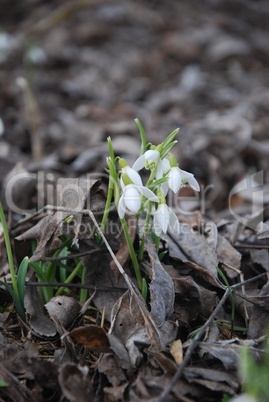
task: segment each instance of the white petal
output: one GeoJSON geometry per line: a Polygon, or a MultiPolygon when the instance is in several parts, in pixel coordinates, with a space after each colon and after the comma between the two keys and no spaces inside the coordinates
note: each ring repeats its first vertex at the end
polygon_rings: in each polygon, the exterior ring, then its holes
{"type": "Polygon", "coordinates": [[[147,187],[139,186],[141,187],[136,186],[137,191],[143,195],[151,201],[154,202],[159,202],[159,200],[157,196],[149,189],[147,187]]]}
{"type": "Polygon", "coordinates": [[[160,223],[158,221],[157,215],[156,213],[153,219],[153,226],[155,234],[156,234],[159,238],[162,232],[162,229],[160,223]]]}
{"type": "Polygon", "coordinates": [[[120,184],[123,191],[125,187],[126,187],[123,181],[122,176],[120,178],[120,184]]]}
{"type": "Polygon", "coordinates": [[[170,214],[169,225],[170,228],[173,233],[179,233],[180,229],[179,223],[178,219],[176,215],[172,209],[169,209],[170,214]]]}
{"type": "Polygon", "coordinates": [[[160,155],[159,151],[153,150],[149,150],[145,152],[144,157],[145,155],[145,160],[153,161],[157,163],[160,157],[160,155]]]}
{"type": "Polygon", "coordinates": [[[139,186],[143,186],[142,180],[139,174],[139,173],[135,172],[137,171],[128,166],[127,166],[122,169],[122,172],[126,174],[134,184],[139,186]]]}
{"type": "Polygon", "coordinates": [[[161,162],[160,162],[157,164],[156,177],[157,180],[163,177],[164,173],[163,171],[163,167],[161,162]]]}
{"type": "Polygon", "coordinates": [[[166,233],[168,228],[170,218],[169,209],[166,204],[160,204],[156,212],[156,218],[155,216],[156,221],[160,226],[163,232],[166,233]]]}
{"type": "Polygon", "coordinates": [[[165,157],[162,161],[162,165],[164,174],[166,174],[171,168],[171,166],[169,160],[166,158],[165,157]]]}
{"type": "Polygon", "coordinates": [[[166,182],[162,183],[161,186],[161,190],[164,196],[165,198],[168,192],[169,188],[169,186],[167,180],[166,182]]]}
{"type": "Polygon", "coordinates": [[[145,168],[146,157],[145,159],[145,154],[142,155],[137,159],[133,165],[133,169],[136,170],[141,170],[144,166],[145,168]]]}
{"type": "Polygon", "coordinates": [[[139,211],[141,204],[141,199],[140,195],[138,191],[134,185],[127,185],[125,188],[123,196],[126,207],[132,212],[138,213],[137,212],[139,211]]]}
{"type": "Polygon", "coordinates": [[[121,220],[124,216],[126,211],[126,207],[124,202],[124,198],[123,195],[122,195],[119,200],[118,207],[118,213],[121,220]]]}
{"type": "Polygon", "coordinates": [[[181,185],[181,172],[179,168],[177,167],[173,167],[170,171],[168,176],[168,180],[169,188],[176,194],[178,191],[181,185]]]}
{"type": "Polygon", "coordinates": [[[193,174],[183,170],[179,169],[182,177],[182,179],[186,180],[193,189],[197,191],[200,191],[200,187],[199,184],[196,179],[195,179],[193,174]]]}

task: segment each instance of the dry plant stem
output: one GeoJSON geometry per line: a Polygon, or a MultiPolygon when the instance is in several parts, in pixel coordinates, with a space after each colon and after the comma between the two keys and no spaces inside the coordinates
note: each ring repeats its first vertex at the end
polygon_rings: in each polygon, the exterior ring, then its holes
{"type": "MultiPolygon", "coordinates": [[[[244,275],[242,271],[226,263],[222,264],[232,270],[233,270],[238,274],[240,275],[240,281],[243,282],[244,282],[244,275]]],[[[249,317],[247,309],[246,300],[243,301],[244,305],[245,317],[245,321],[246,325],[247,325],[249,321],[249,317]]],[[[242,285],[242,291],[243,295],[246,295],[246,292],[245,285],[242,285]]]]}
{"type": "Polygon", "coordinates": [[[96,292],[100,291],[113,292],[124,292],[128,289],[127,288],[121,287],[117,287],[113,286],[113,287],[104,286],[96,288],[97,287],[89,285],[81,284],[70,283],[60,282],[34,282],[28,281],[24,284],[27,286],[48,287],[61,287],[79,289],[83,289],[92,290],[96,292]]]}
{"type": "Polygon", "coordinates": [[[140,289],[142,289],[142,279],[140,267],[139,267],[137,259],[133,245],[129,232],[127,223],[124,217],[122,220],[121,218],[121,223],[124,233],[125,237],[128,247],[133,266],[138,284],[140,289]]]}
{"type": "Polygon", "coordinates": [[[161,394],[158,398],[153,399],[153,402],[165,402],[168,395],[169,395],[177,381],[179,380],[189,362],[194,351],[198,345],[201,339],[221,308],[230,294],[230,289],[232,291],[245,285],[248,283],[255,281],[265,276],[266,272],[255,277],[227,288],[223,296],[220,301],[211,315],[196,335],[191,342],[189,347],[181,364],[169,385],[161,394]]]}

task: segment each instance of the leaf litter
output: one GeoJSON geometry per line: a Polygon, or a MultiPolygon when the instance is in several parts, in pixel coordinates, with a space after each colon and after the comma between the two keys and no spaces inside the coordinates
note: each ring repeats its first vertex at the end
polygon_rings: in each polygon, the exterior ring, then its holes
{"type": "MultiPolygon", "coordinates": [[[[45,308],[34,273],[29,270],[25,295],[26,321],[22,321],[15,315],[5,290],[1,287],[0,355],[0,396],[3,400],[26,401],[90,400],[99,401],[216,401],[239,394],[242,389],[242,380],[238,371],[238,361],[243,347],[247,347],[257,359],[261,360],[266,342],[268,311],[268,138],[268,59],[267,32],[268,6],[264,4],[260,11],[247,0],[243,6],[222,2],[191,5],[187,2],[170,2],[149,7],[142,2],[135,7],[129,2],[80,2],[57,7],[36,5],[29,14],[27,0],[23,23],[15,21],[8,3],[5,11],[10,19],[11,33],[14,43],[1,54],[2,76],[6,84],[1,93],[1,142],[0,150],[1,200],[6,201],[8,183],[19,173],[21,178],[13,188],[16,204],[28,214],[9,213],[9,224],[18,263],[29,254],[32,240],[38,243],[30,262],[44,261],[63,245],[64,235],[72,238],[72,258],[80,254],[85,270],[85,286],[90,288],[90,298],[83,307],[77,302],[78,289],[70,287],[63,299],[50,300],[45,308]],[[106,153],[104,141],[108,135],[115,136],[117,153],[133,161],[138,149],[135,126],[130,123],[138,115],[144,120],[152,142],[158,142],[163,134],[179,124],[182,132],[177,152],[185,168],[192,170],[204,186],[207,197],[202,221],[192,211],[200,206],[199,201],[184,190],[176,202],[183,213],[178,216],[182,230],[177,234],[169,232],[161,238],[161,254],[157,253],[148,237],[141,267],[149,279],[149,295],[146,303],[137,289],[126,246],[121,235],[106,231],[103,245],[96,244],[95,237],[105,200],[107,178],[104,170],[106,153]],[[35,70],[35,78],[25,83],[30,90],[32,101],[38,109],[38,135],[42,135],[42,150],[31,149],[36,135],[33,118],[22,104],[24,94],[13,87],[23,67],[18,60],[24,51],[20,41],[31,39],[34,31],[36,51],[40,45],[45,56],[37,61],[29,52],[27,60],[35,70]],[[78,184],[81,190],[79,199],[70,199],[64,190],[78,184]],[[251,213],[253,188],[260,210],[251,213]],[[233,15],[233,8],[244,15],[244,23],[233,15]],[[41,171],[45,179],[43,191],[38,187],[41,171]],[[221,269],[229,283],[229,289],[223,281],[217,268],[221,269]],[[93,179],[89,185],[86,175],[90,172],[93,179]],[[262,182],[254,172],[264,173],[262,182]],[[28,212],[41,205],[41,212],[28,212]],[[120,52],[124,47],[133,51],[120,52]],[[242,180],[243,186],[234,188],[242,180]]],[[[1,277],[9,281],[5,251],[1,236],[0,253],[1,277]]],[[[138,228],[131,226],[134,245],[139,241],[138,228]]],[[[118,220],[111,210],[108,221],[115,226],[118,220]]]]}

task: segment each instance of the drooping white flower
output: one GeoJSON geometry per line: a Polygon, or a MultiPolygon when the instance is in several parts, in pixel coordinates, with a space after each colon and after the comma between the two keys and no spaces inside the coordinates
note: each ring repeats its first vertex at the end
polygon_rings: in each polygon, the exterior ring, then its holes
{"type": "Polygon", "coordinates": [[[148,150],[136,160],[133,166],[133,169],[136,170],[140,170],[145,167],[146,169],[150,169],[151,170],[157,166],[160,160],[160,152],[156,150],[148,150]]]}
{"type": "Polygon", "coordinates": [[[187,182],[195,191],[200,191],[200,187],[199,184],[192,173],[188,172],[178,168],[179,170],[180,176],[181,174],[181,179],[183,182],[187,182]]]}
{"type": "MultiPolygon", "coordinates": [[[[130,179],[132,183],[138,186],[143,186],[142,180],[138,172],[132,168],[128,166],[126,166],[121,169],[123,174],[127,175],[129,179],[130,179]]],[[[125,185],[122,179],[121,181],[121,185],[123,189],[125,186],[125,185]]]]}
{"type": "Polygon", "coordinates": [[[177,217],[173,211],[167,205],[162,203],[158,206],[157,210],[154,215],[153,222],[153,227],[154,231],[158,237],[163,233],[161,232],[166,233],[169,227],[175,232],[179,232],[179,223],[177,217]]]}
{"type": "Polygon", "coordinates": [[[118,207],[118,213],[121,220],[125,214],[127,209],[132,212],[137,213],[141,207],[141,195],[145,196],[149,200],[153,202],[158,202],[159,200],[157,196],[149,189],[143,186],[132,184],[124,185],[123,192],[119,200],[118,207]]]}
{"type": "Polygon", "coordinates": [[[172,167],[169,172],[168,177],[168,185],[171,190],[176,194],[181,186],[182,182],[182,179],[180,169],[177,167],[172,167]]]}

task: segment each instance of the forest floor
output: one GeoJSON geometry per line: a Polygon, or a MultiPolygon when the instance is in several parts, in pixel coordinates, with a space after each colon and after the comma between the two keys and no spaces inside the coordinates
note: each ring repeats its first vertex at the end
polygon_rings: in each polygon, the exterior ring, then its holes
{"type": "MultiPolygon", "coordinates": [[[[2,0],[0,19],[0,193],[7,220],[16,268],[30,258],[22,293],[23,311],[16,309],[4,284],[0,288],[0,401],[159,401],[229,401],[244,392],[253,392],[257,402],[269,397],[260,384],[267,367],[258,372],[254,362],[242,352],[248,348],[261,368],[267,343],[269,246],[269,24],[269,3],[264,0],[149,1],[113,0],[44,1],[40,0],[2,0]],[[181,168],[194,174],[200,186],[200,193],[186,186],[176,195],[169,194],[168,201],[179,219],[180,233],[170,231],[162,234],[158,254],[148,236],[140,267],[149,289],[145,302],[140,294],[126,247],[120,233],[120,225],[115,209],[110,213],[105,234],[108,244],[96,241],[96,226],[85,210],[90,209],[99,223],[107,192],[107,138],[111,137],[115,153],[132,164],[138,158],[141,144],[136,118],[143,124],[149,142],[158,145],[176,128],[180,129],[173,151],[181,168]],[[74,206],[64,191],[75,188],[82,197],[74,206]],[[77,274],[59,293],[59,287],[75,269],[77,274]],[[72,208],[74,226],[68,226],[72,208]],[[118,273],[122,265],[126,274],[118,273]],[[56,210],[64,206],[66,211],[56,210]]],[[[12,285],[6,240],[0,227],[0,280],[12,285]]],[[[141,230],[129,226],[136,251],[141,237],[141,230]]]]}

